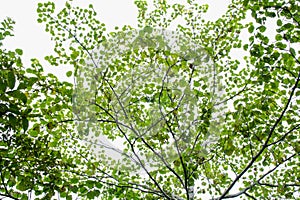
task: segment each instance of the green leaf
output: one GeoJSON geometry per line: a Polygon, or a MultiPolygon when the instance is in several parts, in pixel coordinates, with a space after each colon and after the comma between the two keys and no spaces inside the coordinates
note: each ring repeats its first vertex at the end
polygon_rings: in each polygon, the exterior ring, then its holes
{"type": "Polygon", "coordinates": [[[149,26],[147,26],[144,28],[144,32],[149,33],[150,34],[153,30],[153,28],[149,26]]]}
{"type": "Polygon", "coordinates": [[[296,52],[295,49],[291,48],[290,47],[290,51],[293,56],[296,56],[296,52]]]}
{"type": "Polygon", "coordinates": [[[72,200],[73,199],[71,195],[67,195],[66,200],[72,200]]]}
{"type": "Polygon", "coordinates": [[[17,54],[21,56],[22,54],[23,56],[23,50],[21,49],[17,49],[15,50],[17,54]]]}
{"type": "Polygon", "coordinates": [[[195,81],[194,83],[194,87],[199,87],[200,86],[200,82],[199,81],[195,81]]]}
{"type": "Polygon", "coordinates": [[[20,82],[17,88],[17,90],[25,89],[27,86],[28,85],[24,82],[20,82]]]}
{"type": "Polygon", "coordinates": [[[29,132],[30,136],[35,137],[37,137],[39,133],[38,131],[34,130],[30,130],[29,132]]]}
{"type": "Polygon", "coordinates": [[[243,4],[245,7],[249,5],[248,4],[250,0],[244,0],[243,3],[243,4]]]}
{"type": "Polygon", "coordinates": [[[284,49],[288,46],[287,45],[281,42],[277,42],[276,45],[279,49],[286,50],[284,49]]]}
{"type": "Polygon", "coordinates": [[[8,115],[9,121],[9,122],[13,127],[17,127],[18,123],[16,122],[18,121],[15,115],[11,114],[8,115]]]}
{"type": "Polygon", "coordinates": [[[273,18],[277,16],[276,15],[274,12],[266,12],[266,16],[269,17],[273,18]]]}
{"type": "Polygon", "coordinates": [[[284,27],[281,28],[285,29],[290,30],[295,27],[294,26],[292,23],[288,23],[282,26],[284,27]]]}
{"type": "Polygon", "coordinates": [[[8,94],[13,97],[19,99],[25,104],[26,104],[27,100],[27,99],[26,95],[18,90],[15,90],[8,93],[8,94]]]}
{"type": "Polygon", "coordinates": [[[276,34],[275,39],[278,41],[282,40],[283,38],[281,34],[276,34]]]}
{"type": "Polygon", "coordinates": [[[69,71],[66,73],[67,77],[71,77],[72,75],[72,71],[69,71]]]}
{"type": "Polygon", "coordinates": [[[282,20],[280,19],[277,20],[277,25],[280,26],[282,26],[282,20]]]}
{"type": "Polygon", "coordinates": [[[266,27],[265,26],[262,26],[258,27],[258,28],[260,32],[265,32],[266,31],[266,27]]]}
{"type": "Polygon", "coordinates": [[[21,114],[20,111],[19,107],[18,106],[14,104],[10,104],[9,107],[9,111],[16,114],[17,115],[21,114]]]}
{"type": "Polygon", "coordinates": [[[28,79],[27,86],[29,86],[30,87],[34,85],[38,80],[38,78],[36,77],[31,77],[28,79]]]}
{"type": "Polygon", "coordinates": [[[0,113],[3,114],[7,112],[8,108],[5,104],[1,103],[0,104],[0,113]]]}
{"type": "Polygon", "coordinates": [[[90,199],[94,199],[94,198],[99,196],[100,194],[101,193],[97,190],[93,191],[89,191],[87,194],[87,198],[90,199]]]}
{"type": "Polygon", "coordinates": [[[249,33],[253,33],[254,30],[254,26],[251,24],[248,29],[248,31],[249,33]]]}
{"type": "Polygon", "coordinates": [[[16,188],[21,191],[25,191],[29,188],[25,185],[27,184],[23,182],[19,182],[21,183],[17,184],[16,188]]]}
{"type": "Polygon", "coordinates": [[[26,132],[28,128],[29,124],[29,122],[27,118],[25,117],[23,117],[22,120],[22,125],[24,132],[26,132]]]}
{"type": "Polygon", "coordinates": [[[5,80],[6,79],[2,79],[2,81],[0,78],[0,92],[4,92],[3,93],[5,92],[7,88],[7,84],[5,80]]]}
{"type": "Polygon", "coordinates": [[[9,71],[8,74],[8,87],[11,89],[13,89],[15,85],[15,80],[16,82],[15,76],[13,72],[14,71],[9,71]]]}
{"type": "Polygon", "coordinates": [[[70,57],[72,57],[70,58],[74,60],[79,56],[79,52],[77,51],[73,51],[70,57]]]}

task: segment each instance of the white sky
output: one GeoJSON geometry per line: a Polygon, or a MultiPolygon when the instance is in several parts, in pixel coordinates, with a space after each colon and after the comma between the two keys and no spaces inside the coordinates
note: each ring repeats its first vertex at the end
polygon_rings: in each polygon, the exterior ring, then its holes
{"type": "MultiPolygon", "coordinates": [[[[65,72],[73,68],[65,66],[55,67],[50,66],[44,59],[45,56],[51,54],[54,46],[50,39],[50,35],[44,31],[44,25],[36,23],[37,15],[36,10],[38,2],[46,2],[46,0],[35,1],[33,0],[0,0],[0,21],[7,17],[10,17],[16,21],[15,28],[15,36],[4,41],[4,48],[11,49],[19,48],[23,49],[24,55],[22,60],[25,66],[30,64],[30,58],[38,58],[44,67],[46,71],[55,74],[61,80],[73,81],[71,79],[66,77],[65,72]]],[[[74,4],[77,4],[81,6],[88,6],[88,4],[93,4],[98,15],[98,19],[106,24],[108,31],[113,29],[116,26],[130,25],[136,28],[137,22],[137,10],[133,0],[88,0],[84,1],[74,0],[74,4]]],[[[228,0],[199,0],[199,3],[210,3],[210,8],[207,15],[208,19],[216,19],[226,12],[226,8],[230,1],[228,0]]],[[[56,2],[56,9],[61,9],[64,5],[65,1],[61,0],[56,2]]],[[[177,2],[187,2],[184,0],[177,0],[177,2]]],[[[169,2],[174,2],[176,1],[173,0],[169,2]]]]}

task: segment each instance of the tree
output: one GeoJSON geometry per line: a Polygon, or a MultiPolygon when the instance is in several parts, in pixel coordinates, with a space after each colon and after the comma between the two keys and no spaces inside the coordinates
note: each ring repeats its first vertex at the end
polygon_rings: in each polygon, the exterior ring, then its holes
{"type": "MultiPolygon", "coordinates": [[[[202,20],[201,15],[207,11],[208,7],[189,0],[184,4],[171,4],[166,1],[154,1],[152,10],[148,9],[148,1],[135,1],[139,12],[139,32],[128,25],[111,33],[105,33],[105,25],[98,20],[92,5],[85,9],[74,6],[72,1],[68,1],[62,11],[56,12],[54,3],[38,3],[38,22],[46,23],[46,31],[50,33],[55,44],[56,55],[45,57],[52,65],[69,64],[75,67],[73,71],[76,81],[72,98],[73,108],[71,113],[70,100],[65,103],[67,111],[52,115],[39,116],[62,125],[55,127],[70,142],[54,144],[63,154],[64,162],[72,166],[60,168],[62,180],[53,191],[70,200],[74,195],[84,198],[115,199],[223,199],[239,197],[246,199],[294,198],[299,192],[300,181],[299,172],[299,83],[300,77],[299,36],[299,3],[295,1],[245,1],[233,0],[224,16],[214,22],[202,20]],[[111,158],[106,151],[95,152],[103,149],[103,137],[113,140],[123,139],[124,145],[122,155],[124,160],[111,158]],[[179,18],[185,21],[176,27],[176,33],[165,32],[179,18]],[[243,51],[246,55],[243,60],[233,54],[237,51],[243,51]],[[179,50],[170,47],[169,38],[173,38],[179,50]],[[246,40],[240,37],[245,30],[251,35],[246,40]],[[247,13],[251,13],[250,22],[246,24],[247,13]],[[194,44],[197,51],[189,51],[194,44]],[[276,27],[266,25],[273,22],[276,27]],[[209,69],[202,72],[204,65],[209,69]],[[206,58],[205,62],[196,58],[206,58]],[[167,34],[173,36],[166,39],[167,34]],[[214,93],[215,89],[220,93],[214,93]],[[141,65],[145,68],[136,67],[141,65]]],[[[36,108],[42,108],[43,104],[38,104],[36,108]]],[[[65,166],[60,164],[55,167],[65,166]]],[[[48,135],[54,134],[48,131],[48,135]]]]}

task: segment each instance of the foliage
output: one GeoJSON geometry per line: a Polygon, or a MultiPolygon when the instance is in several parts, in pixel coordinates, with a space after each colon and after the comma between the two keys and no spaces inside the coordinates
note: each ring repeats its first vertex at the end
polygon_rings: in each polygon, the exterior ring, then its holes
{"type": "MultiPolygon", "coordinates": [[[[92,5],[85,9],[74,6],[72,1],[67,1],[63,10],[56,12],[54,3],[38,3],[38,22],[46,24],[46,28],[55,43],[55,55],[45,57],[51,65],[72,64],[75,70],[67,75],[74,74],[77,81],[73,95],[73,113],[70,105],[72,92],[70,84],[58,82],[53,75],[43,76],[41,67],[35,59],[31,68],[27,69],[28,76],[24,71],[18,55],[22,50],[11,52],[1,51],[1,58],[3,63],[1,90],[1,127],[4,133],[1,145],[5,147],[2,156],[19,155],[19,157],[3,159],[1,194],[18,199],[26,198],[24,191],[34,190],[36,195],[46,195],[47,200],[56,193],[71,200],[72,195],[87,199],[222,199],[240,197],[244,199],[293,199],[299,192],[300,183],[299,170],[299,126],[300,64],[299,37],[300,29],[299,2],[293,0],[285,1],[246,1],[232,0],[226,13],[217,21],[206,21],[201,18],[208,9],[208,5],[200,5],[195,1],[189,0],[184,4],[155,0],[151,10],[148,1],[135,1],[138,11],[139,32],[128,25],[111,33],[105,33],[105,25],[98,20],[92,5]],[[176,28],[177,33],[201,48],[213,63],[213,77],[223,83],[221,97],[213,100],[207,77],[201,75],[198,67],[204,63],[196,63],[182,56],[186,52],[171,52],[163,42],[152,46],[153,32],[168,29],[179,20],[184,20],[176,28]],[[120,163],[101,152],[96,152],[102,144],[99,134],[112,140],[123,139],[125,155],[130,158],[120,163]],[[142,63],[147,73],[153,68],[165,67],[155,81],[138,68],[133,67],[142,63]],[[130,42],[131,49],[117,48],[124,41],[130,41],[132,34],[137,34],[139,38],[146,38],[146,43],[130,42]],[[175,92],[177,82],[170,84],[167,80],[175,78],[183,80],[181,87],[191,88],[186,94],[175,92]],[[199,114],[189,115],[187,110],[181,106],[195,98],[194,106],[199,114]],[[170,159],[161,151],[172,145],[176,156],[170,159]],[[218,123],[213,123],[213,114],[218,109],[220,114],[217,129],[210,129],[218,123]],[[181,125],[189,131],[188,142],[180,143],[184,137],[181,125]],[[141,83],[130,83],[128,77],[135,79],[137,75],[142,75],[141,83]],[[37,153],[33,157],[23,155],[25,151],[37,153]],[[246,55],[242,60],[235,52],[242,52],[246,55]],[[133,157],[138,165],[127,164],[133,157]],[[240,37],[246,32],[250,35],[247,39],[240,37]],[[111,57],[117,52],[123,52],[120,56],[111,57]],[[26,165],[19,165],[21,157],[26,165]],[[4,141],[4,135],[13,138],[4,141]],[[52,156],[44,158],[41,152],[52,156]],[[152,164],[152,169],[147,168],[147,163],[152,164]],[[102,57],[97,61],[98,51],[102,57]],[[144,129],[152,131],[141,134],[144,129]],[[18,154],[20,146],[25,148],[18,154]],[[130,75],[134,68],[136,75],[130,75]],[[157,115],[150,112],[152,107],[157,115]],[[53,176],[46,176],[53,171],[53,176]],[[84,90],[87,83],[90,87],[84,90]],[[25,174],[26,169],[32,170],[25,174]],[[10,146],[6,141],[12,141],[10,146]]],[[[3,31],[1,37],[12,33],[3,31]]],[[[186,46],[182,39],[178,45],[186,46]]]]}
{"type": "MultiPolygon", "coordinates": [[[[24,68],[20,57],[23,53],[21,49],[17,49],[13,51],[0,48],[0,53],[0,112],[1,116],[0,121],[0,196],[15,199],[28,199],[32,195],[36,199],[49,199],[58,191],[59,193],[63,192],[63,187],[68,183],[65,179],[64,171],[74,167],[71,157],[65,155],[64,145],[70,140],[65,138],[68,132],[67,125],[61,122],[67,117],[72,116],[70,110],[70,98],[72,94],[72,85],[65,82],[59,82],[53,74],[43,75],[43,69],[38,60],[32,58],[32,63],[30,67],[24,68]]],[[[8,18],[2,22],[0,30],[1,42],[8,36],[13,36],[13,26],[14,22],[8,18]]]]}

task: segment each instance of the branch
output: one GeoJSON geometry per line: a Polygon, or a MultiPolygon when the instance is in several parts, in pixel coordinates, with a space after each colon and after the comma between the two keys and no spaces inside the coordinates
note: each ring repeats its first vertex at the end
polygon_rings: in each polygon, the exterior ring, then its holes
{"type": "Polygon", "coordinates": [[[284,116],[289,106],[296,89],[297,89],[300,79],[300,72],[299,70],[298,76],[296,82],[293,87],[285,107],[281,113],[281,114],[274,124],[270,131],[266,140],[260,151],[256,154],[256,156],[252,158],[252,159],[242,172],[236,177],[230,185],[224,192],[219,199],[224,199],[229,192],[238,181],[252,166],[257,159],[261,156],[264,151],[268,146],[268,144],[276,128],[284,116]]]}
{"type": "Polygon", "coordinates": [[[246,192],[245,191],[245,195],[250,198],[254,200],[258,200],[256,198],[246,192]]]}
{"type": "Polygon", "coordinates": [[[4,178],[2,171],[0,171],[1,180],[2,184],[4,187],[6,193],[4,194],[0,193],[1,196],[7,197],[15,200],[20,200],[17,198],[13,197],[10,193],[7,188],[7,184],[6,186],[4,178]]]}
{"type": "Polygon", "coordinates": [[[0,192],[0,196],[1,196],[5,197],[2,199],[7,198],[9,198],[15,200],[21,200],[19,199],[7,194],[1,194],[0,192]]]}
{"type": "Polygon", "coordinates": [[[291,133],[295,130],[296,130],[300,128],[300,124],[299,124],[295,126],[290,130],[284,134],[281,138],[276,141],[267,145],[269,146],[267,147],[272,146],[280,142],[284,141],[285,138],[291,133]]]}
{"type": "MultiPolygon", "coordinates": [[[[233,198],[237,197],[243,194],[244,194],[249,197],[247,193],[247,191],[257,185],[261,185],[260,186],[264,185],[272,187],[277,187],[274,185],[270,186],[270,184],[262,184],[259,182],[263,180],[263,179],[274,171],[281,165],[287,161],[291,159],[297,155],[298,154],[294,154],[284,160],[283,162],[279,163],[273,167],[273,168],[263,175],[251,185],[248,187],[237,193],[229,195],[227,195],[224,197],[221,196],[221,197],[213,199],[213,200],[217,200],[233,198]]],[[[296,186],[300,186],[299,184],[285,184],[288,186],[292,186],[290,187],[296,186]]],[[[253,198],[255,199],[254,196],[253,198]]]]}
{"type": "MultiPolygon", "coordinates": [[[[166,78],[167,78],[168,74],[173,66],[175,66],[176,63],[170,65],[167,60],[166,60],[169,67],[166,73],[163,78],[162,82],[162,86],[160,92],[158,101],[159,103],[159,109],[161,114],[162,114],[170,132],[171,132],[172,136],[174,140],[177,152],[178,155],[180,159],[181,165],[183,168],[185,180],[183,181],[179,175],[172,169],[172,171],[179,180],[185,189],[187,197],[188,200],[189,198],[188,182],[187,177],[188,179],[187,170],[184,162],[180,151],[178,145],[177,140],[175,137],[175,135],[168,121],[164,115],[162,109],[161,103],[161,99],[165,82],[166,78]]],[[[179,102],[177,106],[175,107],[177,108],[179,107],[182,100],[184,96],[184,93],[181,97],[179,102]]],[[[179,129],[181,128],[179,127],[178,127],[179,129]]]]}
{"type": "Polygon", "coordinates": [[[3,185],[5,190],[5,194],[1,193],[0,192],[0,196],[6,197],[14,200],[18,200],[20,199],[13,197],[14,196],[10,195],[10,192],[9,192],[5,183],[4,178],[2,171],[0,171],[1,180],[2,184],[3,185]]]}
{"type": "Polygon", "coordinates": [[[248,85],[248,82],[241,90],[232,96],[220,102],[214,104],[214,106],[217,106],[227,102],[227,101],[231,100],[236,97],[238,96],[245,91],[248,85]]]}
{"type": "Polygon", "coordinates": [[[147,193],[154,194],[160,197],[165,197],[159,192],[161,191],[154,190],[145,185],[143,185],[136,183],[130,182],[126,182],[129,184],[127,185],[120,184],[119,185],[119,180],[115,179],[114,180],[118,182],[118,184],[117,184],[110,182],[102,180],[104,178],[102,177],[100,178],[96,176],[93,176],[80,173],[76,171],[67,171],[74,174],[75,174],[79,176],[87,177],[87,178],[96,180],[104,184],[120,188],[126,188],[131,189],[138,190],[142,192],[147,193]]]}
{"type": "MultiPolygon", "coordinates": [[[[117,124],[118,129],[119,129],[126,140],[129,144],[133,153],[138,160],[139,163],[144,170],[160,191],[167,199],[171,199],[164,191],[160,186],[159,184],[149,172],[146,168],[139,156],[135,151],[134,144],[130,141],[125,132],[121,129],[119,125],[117,124]]],[[[125,109],[116,92],[109,82],[107,80],[107,83],[112,91],[118,102],[126,118],[129,120],[129,118],[125,109]]],[[[134,129],[131,123],[129,123],[129,130],[130,130],[138,136],[140,135],[137,130],[134,129]]],[[[145,141],[142,137],[141,139],[146,145],[148,147],[155,153],[156,153],[152,147],[147,143],[145,141]]],[[[117,119],[116,120],[117,122],[117,119]]]]}
{"type": "MultiPolygon", "coordinates": [[[[103,174],[106,175],[101,177],[101,178],[85,174],[75,171],[67,171],[71,173],[72,173],[85,177],[96,179],[100,182],[104,184],[105,184],[121,188],[129,188],[139,190],[143,192],[150,193],[154,194],[161,197],[167,197],[163,194],[160,194],[161,191],[154,190],[144,185],[143,185],[136,183],[130,182],[126,182],[130,185],[114,184],[114,183],[102,180],[103,178],[107,179],[108,178],[113,180],[117,182],[118,183],[120,183],[119,179],[114,177],[101,169],[98,167],[97,166],[97,170],[103,174]]],[[[76,151],[76,149],[74,149],[77,153],[78,154],[87,161],[88,161],[87,157],[76,151]]]]}
{"type": "MultiPolygon", "coordinates": [[[[276,185],[268,183],[261,183],[259,184],[263,186],[274,187],[278,187],[281,185],[276,185]]],[[[300,184],[284,184],[285,187],[300,187],[300,184]]]]}

